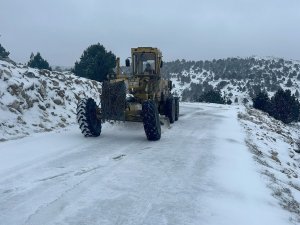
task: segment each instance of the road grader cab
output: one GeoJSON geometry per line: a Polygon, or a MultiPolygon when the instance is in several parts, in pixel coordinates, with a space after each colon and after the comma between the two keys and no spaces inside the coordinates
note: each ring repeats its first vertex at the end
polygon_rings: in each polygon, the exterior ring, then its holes
{"type": "Polygon", "coordinates": [[[91,98],[82,99],[78,102],[77,111],[77,120],[84,136],[99,136],[101,132],[101,124],[106,121],[122,121],[143,122],[145,132],[148,140],[155,141],[161,139],[161,125],[160,118],[163,116],[168,118],[169,122],[173,123],[178,120],[179,114],[179,98],[175,97],[171,94],[172,84],[171,80],[165,80],[161,75],[161,69],[163,65],[161,50],[150,47],[131,48],[131,59],[126,59],[126,66],[131,68],[131,75],[127,75],[121,74],[119,57],[117,61],[116,73],[108,75],[108,80],[103,82],[102,87],[102,92],[100,97],[101,101],[100,107],[98,107],[95,101],[91,98]]]}

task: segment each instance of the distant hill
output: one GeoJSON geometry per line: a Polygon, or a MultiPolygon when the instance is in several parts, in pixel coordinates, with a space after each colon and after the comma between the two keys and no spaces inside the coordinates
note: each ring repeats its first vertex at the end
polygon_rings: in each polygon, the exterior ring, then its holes
{"type": "Polygon", "coordinates": [[[280,88],[289,89],[299,98],[300,74],[300,62],[275,58],[266,58],[250,57],[248,58],[230,58],[207,61],[194,61],[178,60],[170,62],[165,62],[163,69],[164,76],[171,79],[173,83],[173,91],[176,95],[180,96],[183,101],[196,101],[202,93],[214,89],[220,90],[222,94],[236,103],[244,103],[248,101],[260,90],[265,90],[271,95],[280,88]]]}

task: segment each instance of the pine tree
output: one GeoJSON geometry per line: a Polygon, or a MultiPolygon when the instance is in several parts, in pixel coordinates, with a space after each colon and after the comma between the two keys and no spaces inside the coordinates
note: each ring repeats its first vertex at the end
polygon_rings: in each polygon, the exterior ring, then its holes
{"type": "Polygon", "coordinates": [[[264,92],[260,92],[252,99],[253,101],[253,107],[257,109],[261,110],[265,112],[269,112],[270,108],[270,100],[267,92],[263,91],[264,92]]]}
{"type": "Polygon", "coordinates": [[[271,101],[272,110],[270,111],[270,115],[274,117],[276,119],[280,120],[285,123],[290,123],[294,121],[298,121],[299,119],[300,107],[300,103],[299,103],[294,95],[291,95],[291,91],[289,90],[283,91],[285,90],[279,89],[272,98],[271,101]]]}
{"type": "Polygon", "coordinates": [[[293,83],[292,82],[290,78],[289,78],[286,84],[287,87],[291,87],[293,83]]]}
{"type": "Polygon", "coordinates": [[[101,45],[98,43],[99,44],[92,45],[87,48],[83,53],[81,57],[79,62],[75,61],[75,66],[73,72],[78,76],[87,78],[99,81],[101,82],[107,79],[108,74],[113,72],[113,69],[116,65],[116,56],[111,52],[107,52],[105,48],[101,45]]]}
{"type": "Polygon", "coordinates": [[[48,62],[44,59],[42,57],[40,53],[38,52],[35,56],[32,52],[31,54],[29,62],[27,64],[29,67],[41,69],[46,69],[51,70],[51,67],[50,67],[48,62]]]}
{"type": "Polygon", "coordinates": [[[0,58],[7,58],[8,57],[10,53],[7,51],[6,51],[4,47],[0,44],[0,58]]]}

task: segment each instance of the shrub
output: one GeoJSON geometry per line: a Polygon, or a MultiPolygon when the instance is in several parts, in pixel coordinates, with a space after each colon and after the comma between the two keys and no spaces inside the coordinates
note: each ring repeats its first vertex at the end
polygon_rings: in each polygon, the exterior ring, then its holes
{"type": "Polygon", "coordinates": [[[208,91],[201,95],[199,99],[199,102],[218,103],[216,104],[225,104],[226,101],[225,100],[221,95],[220,91],[211,90],[209,91],[208,91]]]}

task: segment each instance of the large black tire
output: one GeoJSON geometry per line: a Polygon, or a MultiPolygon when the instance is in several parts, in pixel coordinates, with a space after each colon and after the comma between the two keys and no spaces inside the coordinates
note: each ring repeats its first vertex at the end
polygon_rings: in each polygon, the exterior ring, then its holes
{"type": "Polygon", "coordinates": [[[177,97],[173,98],[175,99],[175,121],[178,121],[179,115],[179,98],[177,97]]]}
{"type": "Polygon", "coordinates": [[[175,122],[175,99],[173,97],[169,97],[166,102],[166,107],[167,111],[166,114],[169,119],[169,120],[171,124],[175,122]]]}
{"type": "Polygon", "coordinates": [[[146,101],[142,104],[143,121],[144,127],[147,139],[151,141],[156,141],[160,139],[161,137],[161,128],[158,110],[154,102],[150,100],[146,101]]]}
{"type": "Polygon", "coordinates": [[[101,131],[101,120],[97,118],[97,106],[95,102],[92,98],[88,98],[80,100],[77,106],[77,119],[78,123],[83,135],[86,137],[96,137],[100,135],[101,131]]]}

